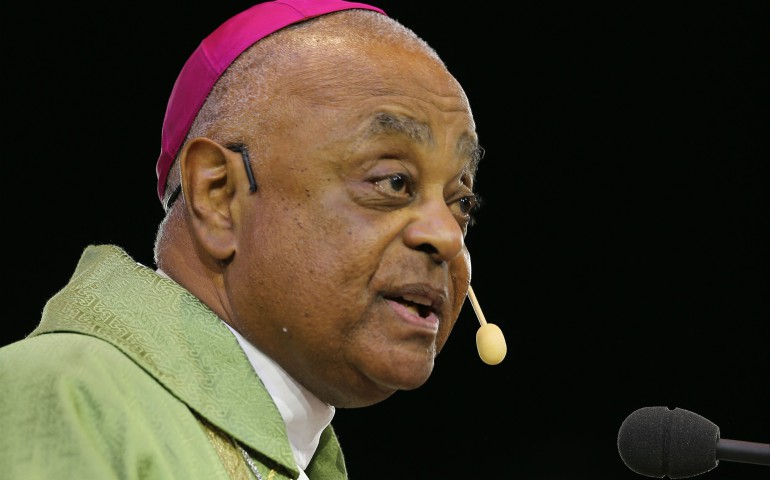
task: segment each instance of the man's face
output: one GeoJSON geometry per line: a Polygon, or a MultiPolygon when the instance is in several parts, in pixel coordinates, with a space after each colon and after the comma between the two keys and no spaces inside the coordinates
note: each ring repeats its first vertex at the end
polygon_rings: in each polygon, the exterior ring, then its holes
{"type": "Polygon", "coordinates": [[[225,279],[236,327],[259,348],[278,361],[283,368],[322,400],[340,407],[364,406],[383,400],[399,389],[413,389],[426,382],[460,312],[470,279],[470,259],[464,241],[473,204],[472,187],[477,144],[473,120],[464,94],[444,68],[417,53],[382,44],[366,47],[366,54],[342,46],[332,51],[320,48],[288,70],[271,98],[285,113],[270,127],[268,153],[252,157],[258,192],[237,197],[240,221],[237,251],[225,279]]]}

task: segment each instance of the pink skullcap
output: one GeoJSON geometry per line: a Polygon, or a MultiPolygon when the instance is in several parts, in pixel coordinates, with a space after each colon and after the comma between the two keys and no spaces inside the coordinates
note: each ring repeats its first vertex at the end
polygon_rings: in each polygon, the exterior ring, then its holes
{"type": "Polygon", "coordinates": [[[175,83],[168,102],[162,129],[161,152],[156,166],[158,195],[162,202],[168,172],[197,114],[217,80],[232,62],[244,51],[262,38],[287,26],[310,18],[337,11],[352,9],[366,9],[385,14],[383,10],[370,5],[342,0],[275,0],[257,4],[227,20],[203,40],[184,65],[175,83]]]}

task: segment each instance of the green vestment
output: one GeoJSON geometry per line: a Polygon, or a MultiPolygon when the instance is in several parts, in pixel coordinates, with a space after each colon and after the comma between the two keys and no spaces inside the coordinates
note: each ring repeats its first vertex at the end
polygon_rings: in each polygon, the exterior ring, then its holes
{"type": "MultiPolygon", "coordinates": [[[[68,284],[45,305],[41,323],[28,337],[0,349],[0,477],[11,480],[206,479],[248,478],[252,475],[245,459],[231,453],[247,450],[264,480],[298,478],[298,471],[280,413],[231,332],[220,318],[182,287],[133,260],[117,246],[88,246],[68,284]]],[[[306,472],[310,480],[347,478],[343,456],[331,425],[323,433],[319,447],[306,472]]]]}

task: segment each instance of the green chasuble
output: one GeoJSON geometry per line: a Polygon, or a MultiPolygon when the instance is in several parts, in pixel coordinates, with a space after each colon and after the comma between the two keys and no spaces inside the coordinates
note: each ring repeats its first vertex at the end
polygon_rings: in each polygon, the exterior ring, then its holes
{"type": "MultiPolygon", "coordinates": [[[[214,313],[178,284],[139,264],[117,246],[88,246],[68,284],[45,305],[41,323],[28,337],[0,349],[0,477],[7,480],[206,479],[255,478],[240,449],[247,451],[263,480],[297,478],[298,471],[280,413],[230,330],[214,313]]],[[[331,425],[324,431],[317,451],[306,472],[310,479],[346,479],[343,455],[331,425]]]]}

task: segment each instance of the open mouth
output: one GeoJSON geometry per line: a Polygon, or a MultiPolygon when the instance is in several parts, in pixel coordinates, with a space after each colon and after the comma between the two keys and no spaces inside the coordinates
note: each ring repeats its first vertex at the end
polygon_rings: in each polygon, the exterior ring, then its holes
{"type": "Polygon", "coordinates": [[[427,318],[434,310],[427,299],[421,299],[413,297],[409,298],[402,296],[400,297],[386,297],[387,299],[398,303],[404,306],[413,313],[423,318],[427,318]]]}

